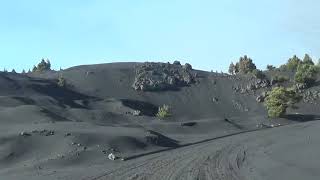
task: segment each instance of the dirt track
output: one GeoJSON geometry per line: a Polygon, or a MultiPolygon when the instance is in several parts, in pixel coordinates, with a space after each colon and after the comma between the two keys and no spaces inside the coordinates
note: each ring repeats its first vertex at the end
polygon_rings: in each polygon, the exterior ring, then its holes
{"type": "Polygon", "coordinates": [[[305,125],[301,124],[270,129],[264,131],[260,131],[245,133],[241,135],[227,137],[219,139],[155,154],[143,157],[130,161],[126,161],[119,166],[95,178],[88,178],[91,179],[147,180],[189,180],[200,179],[198,180],[227,179],[272,179],[278,177],[297,179],[305,178],[306,179],[315,179],[320,175],[312,164],[319,164],[314,157],[315,153],[305,154],[302,150],[308,151],[305,145],[308,144],[314,148],[319,148],[319,141],[314,141],[313,136],[314,131],[309,131],[309,133],[302,135],[300,129],[308,128],[311,130],[315,128],[310,126],[320,126],[314,122],[305,125]],[[288,144],[294,145],[296,149],[293,154],[305,157],[303,160],[298,160],[299,158],[292,156],[287,151],[283,151],[283,149],[289,150],[288,144]],[[280,138],[278,134],[284,131],[288,131],[280,138]],[[289,138],[295,133],[295,141],[289,138]],[[282,174],[285,172],[292,172],[289,174],[282,174]],[[272,171],[275,167],[279,170],[272,171]],[[306,166],[303,168],[297,168],[300,166],[306,166]],[[292,166],[288,165],[290,160],[292,166]],[[280,156],[283,158],[275,159],[280,156]]]}

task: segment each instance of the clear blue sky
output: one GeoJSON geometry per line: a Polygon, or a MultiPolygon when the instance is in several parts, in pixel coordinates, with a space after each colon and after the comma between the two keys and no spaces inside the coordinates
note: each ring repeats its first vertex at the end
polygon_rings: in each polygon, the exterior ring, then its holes
{"type": "Polygon", "coordinates": [[[259,68],[265,68],[266,64],[278,65],[283,63],[294,54],[301,56],[305,53],[309,53],[313,58],[319,59],[320,55],[320,25],[319,0],[222,0],[218,1],[212,0],[9,0],[0,2],[0,68],[21,70],[30,68],[35,64],[39,62],[42,57],[50,59],[55,69],[71,67],[75,65],[127,61],[169,61],[178,60],[191,63],[195,68],[207,70],[226,70],[231,61],[235,61],[242,55],[247,54],[252,58],[259,68]]]}

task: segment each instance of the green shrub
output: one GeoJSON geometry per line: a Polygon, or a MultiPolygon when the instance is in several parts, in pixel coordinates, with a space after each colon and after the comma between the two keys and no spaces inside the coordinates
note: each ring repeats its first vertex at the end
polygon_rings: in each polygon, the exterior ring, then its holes
{"type": "Polygon", "coordinates": [[[58,85],[60,87],[65,87],[66,85],[66,80],[65,79],[61,74],[58,78],[57,86],[58,85]]]}
{"type": "Polygon", "coordinates": [[[164,105],[160,107],[159,106],[158,113],[155,115],[161,119],[163,119],[172,115],[170,113],[170,107],[168,105],[164,105]]]}
{"type": "Polygon", "coordinates": [[[276,83],[283,83],[289,81],[289,78],[285,76],[277,75],[275,75],[272,79],[273,82],[276,83]]]}
{"type": "Polygon", "coordinates": [[[295,55],[293,57],[289,59],[286,65],[287,70],[296,71],[298,66],[303,62],[295,55]]]}
{"type": "Polygon", "coordinates": [[[260,70],[256,69],[255,68],[252,72],[252,73],[256,78],[260,79],[264,79],[266,77],[264,73],[260,70]]]}
{"type": "Polygon", "coordinates": [[[301,96],[292,89],[287,89],[283,87],[276,87],[271,90],[273,91],[268,92],[267,95],[265,102],[265,106],[267,107],[268,112],[268,116],[272,118],[280,117],[285,114],[288,107],[293,107],[295,103],[299,102],[301,100],[301,96]]]}
{"type": "Polygon", "coordinates": [[[298,83],[302,83],[307,85],[308,86],[312,85],[316,80],[316,75],[318,71],[318,68],[316,66],[307,64],[301,64],[300,66],[299,64],[297,71],[295,75],[295,82],[298,83]]]}

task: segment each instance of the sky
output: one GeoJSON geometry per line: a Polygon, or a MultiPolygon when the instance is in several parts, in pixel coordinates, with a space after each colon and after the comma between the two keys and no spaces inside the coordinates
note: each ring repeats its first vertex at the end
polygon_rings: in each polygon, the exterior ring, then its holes
{"type": "Polygon", "coordinates": [[[95,0],[3,0],[0,4],[0,69],[6,68],[10,71],[13,67],[18,71],[31,68],[43,58],[49,58],[54,69],[65,68],[77,65],[117,62],[142,62],[146,61],[167,62],[179,61],[192,64],[195,69],[226,71],[230,63],[238,60],[240,56],[247,55],[252,58],[258,68],[265,69],[267,64],[279,65],[285,63],[287,59],[295,54],[301,57],[306,53],[310,54],[316,62],[320,57],[320,15],[319,11],[320,1],[316,0],[219,0],[95,0]]]}

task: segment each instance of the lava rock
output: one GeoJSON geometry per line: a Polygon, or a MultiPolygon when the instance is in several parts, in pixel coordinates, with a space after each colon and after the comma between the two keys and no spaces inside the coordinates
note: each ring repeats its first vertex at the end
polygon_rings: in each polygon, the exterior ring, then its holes
{"type": "Polygon", "coordinates": [[[264,102],[264,100],[265,98],[261,95],[257,97],[256,100],[258,103],[264,102]]]}
{"type": "Polygon", "coordinates": [[[140,116],[141,115],[141,111],[139,110],[134,110],[132,113],[133,116],[140,116]]]}
{"type": "Polygon", "coordinates": [[[216,97],[213,97],[212,100],[212,102],[216,103],[217,102],[220,100],[216,97]]]}
{"type": "Polygon", "coordinates": [[[195,82],[195,75],[191,72],[192,68],[191,65],[186,65],[182,68],[181,66],[173,65],[169,63],[151,63],[147,62],[142,64],[141,66],[136,68],[136,73],[135,80],[132,86],[135,90],[144,91],[159,91],[164,90],[177,89],[181,87],[189,85],[195,82]]]}
{"type": "Polygon", "coordinates": [[[113,160],[113,161],[116,160],[116,156],[112,153],[111,152],[108,156],[108,159],[113,160]]]}
{"type": "Polygon", "coordinates": [[[23,131],[23,132],[20,133],[20,136],[25,136],[23,137],[30,136],[31,136],[31,134],[23,131]]]}

